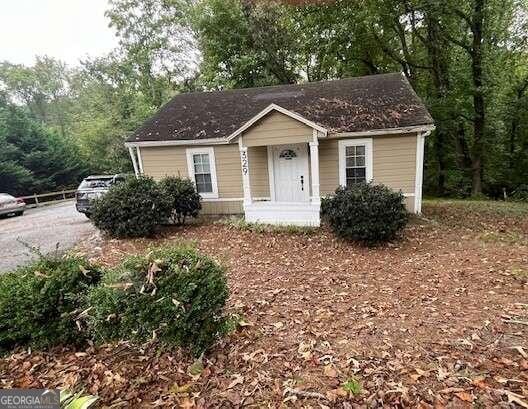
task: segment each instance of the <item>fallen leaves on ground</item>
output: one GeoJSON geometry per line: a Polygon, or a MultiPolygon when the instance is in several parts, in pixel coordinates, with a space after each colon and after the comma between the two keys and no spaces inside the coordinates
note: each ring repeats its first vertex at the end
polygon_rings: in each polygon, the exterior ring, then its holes
{"type": "Polygon", "coordinates": [[[129,254],[145,251],[149,246],[193,239],[199,249],[227,266],[231,295],[227,311],[240,317],[238,328],[198,361],[191,359],[178,350],[161,352],[155,345],[139,347],[124,343],[91,347],[82,350],[56,349],[46,352],[19,351],[0,360],[0,387],[82,387],[89,393],[99,396],[102,405],[117,407],[179,407],[183,408],[274,407],[350,408],[403,407],[438,408],[451,407],[528,407],[528,325],[528,285],[511,272],[528,270],[527,220],[507,215],[474,214],[475,209],[443,206],[427,206],[425,218],[414,222],[406,229],[405,240],[371,249],[337,240],[325,227],[315,234],[253,233],[212,223],[168,229],[158,240],[109,240],[97,238],[86,243],[83,250],[104,264],[113,265],[129,254]],[[353,393],[343,388],[350,379],[357,383],[353,393]]]}

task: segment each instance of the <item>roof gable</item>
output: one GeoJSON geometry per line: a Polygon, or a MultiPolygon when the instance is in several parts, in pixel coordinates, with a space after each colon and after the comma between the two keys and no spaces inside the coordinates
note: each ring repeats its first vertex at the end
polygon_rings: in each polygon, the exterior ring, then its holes
{"type": "Polygon", "coordinates": [[[326,136],[327,130],[323,127],[305,118],[300,115],[272,103],[267,107],[252,118],[230,135],[226,139],[230,141],[234,139],[245,131],[249,129],[257,124],[264,118],[268,116],[272,113],[277,112],[303,124],[322,133],[326,136]]]}

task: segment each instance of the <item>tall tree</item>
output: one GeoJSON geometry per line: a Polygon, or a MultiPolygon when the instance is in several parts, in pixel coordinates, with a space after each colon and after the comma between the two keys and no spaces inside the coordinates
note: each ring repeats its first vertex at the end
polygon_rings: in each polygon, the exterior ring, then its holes
{"type": "Polygon", "coordinates": [[[139,88],[153,106],[160,107],[177,88],[177,85],[195,69],[197,56],[193,43],[194,39],[186,24],[186,18],[190,4],[190,0],[110,0],[110,7],[106,13],[110,21],[110,27],[114,28],[119,39],[119,52],[122,56],[121,63],[129,65],[128,80],[137,82],[139,88]]]}
{"type": "Polygon", "coordinates": [[[7,62],[0,63],[0,82],[4,84],[8,95],[13,102],[23,102],[35,117],[45,124],[60,132],[63,137],[67,135],[67,113],[69,93],[68,77],[71,73],[63,62],[47,56],[41,57],[37,56],[35,64],[29,67],[7,62]]]}
{"type": "Polygon", "coordinates": [[[5,97],[0,99],[0,143],[2,147],[0,151],[0,191],[19,195],[53,190],[62,187],[71,187],[77,185],[80,179],[87,171],[76,147],[55,133],[46,129],[38,123],[22,108],[8,102],[5,97]]]}

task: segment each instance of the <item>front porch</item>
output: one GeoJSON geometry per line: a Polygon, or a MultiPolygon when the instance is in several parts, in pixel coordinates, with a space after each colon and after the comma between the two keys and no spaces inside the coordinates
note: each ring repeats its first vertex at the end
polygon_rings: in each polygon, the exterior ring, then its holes
{"type": "Polygon", "coordinates": [[[306,226],[320,226],[320,199],[318,131],[310,129],[310,136],[303,141],[294,140],[296,143],[287,143],[282,139],[269,138],[265,144],[248,140],[242,137],[239,140],[243,185],[244,198],[243,205],[246,221],[270,224],[306,226]],[[267,194],[263,195],[264,187],[267,194]]]}

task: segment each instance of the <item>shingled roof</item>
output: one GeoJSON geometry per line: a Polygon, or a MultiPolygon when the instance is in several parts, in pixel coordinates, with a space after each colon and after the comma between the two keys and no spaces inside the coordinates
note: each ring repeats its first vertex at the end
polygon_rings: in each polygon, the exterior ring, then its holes
{"type": "Polygon", "coordinates": [[[329,81],[221,91],[180,94],[174,97],[127,139],[128,142],[152,141],[174,141],[213,138],[226,138],[252,118],[271,104],[278,105],[324,127],[331,133],[351,132],[426,125],[432,125],[433,121],[422,101],[416,94],[404,76],[398,73],[393,73],[329,81]]]}

